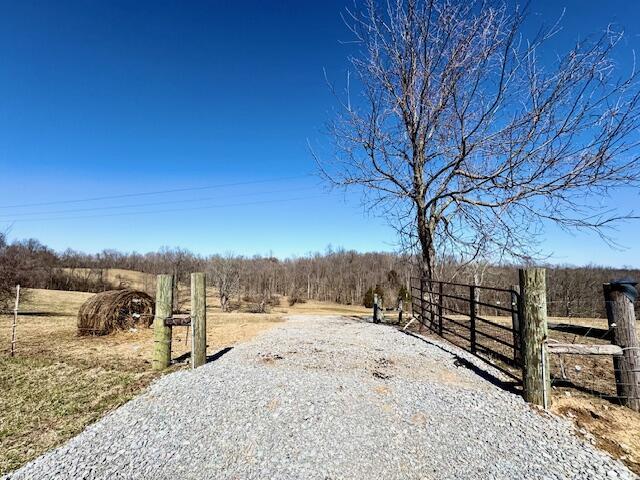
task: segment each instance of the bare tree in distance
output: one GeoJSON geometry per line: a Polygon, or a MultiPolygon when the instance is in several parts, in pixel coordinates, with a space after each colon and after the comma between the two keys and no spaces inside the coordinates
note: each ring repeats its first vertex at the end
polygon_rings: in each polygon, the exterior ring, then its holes
{"type": "Polygon", "coordinates": [[[348,10],[344,18],[355,38],[357,54],[350,59],[354,70],[344,95],[336,91],[341,109],[329,128],[336,152],[330,160],[318,160],[322,174],[332,185],[360,188],[365,202],[391,220],[405,246],[418,252],[423,276],[427,281],[437,276],[436,267],[438,258],[454,258],[461,266],[477,260],[527,260],[539,254],[536,243],[545,225],[554,224],[568,230],[592,230],[612,242],[606,231],[617,220],[633,217],[605,204],[610,190],[622,186],[638,186],[640,175],[638,163],[639,90],[635,68],[623,73],[612,57],[624,35],[611,26],[598,35],[579,41],[565,54],[557,56],[553,38],[560,28],[559,23],[541,29],[528,41],[521,32],[528,11],[505,1],[393,0],[386,2],[364,0],[359,10],[348,10]],[[360,92],[352,96],[351,87],[360,92]]]}
{"type": "Polygon", "coordinates": [[[221,309],[224,313],[228,310],[229,302],[232,296],[238,292],[240,287],[240,269],[238,260],[229,253],[224,256],[214,256],[209,259],[209,266],[211,273],[212,282],[217,288],[220,300],[221,309]]]}

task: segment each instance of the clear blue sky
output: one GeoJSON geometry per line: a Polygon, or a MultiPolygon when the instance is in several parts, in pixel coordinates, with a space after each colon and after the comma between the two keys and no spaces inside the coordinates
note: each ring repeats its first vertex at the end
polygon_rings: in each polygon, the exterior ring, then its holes
{"type": "MultiPolygon", "coordinates": [[[[324,193],[317,179],[303,176],[315,169],[306,141],[324,143],[322,130],[334,104],[323,77],[323,67],[338,84],[344,79],[350,47],[339,42],[351,39],[339,16],[347,1],[228,2],[130,1],[15,1],[0,1],[0,207],[247,182],[257,183],[142,196],[0,209],[0,230],[11,226],[11,238],[35,237],[55,249],[73,248],[93,252],[108,248],[146,252],[166,245],[183,247],[202,254],[231,251],[243,254],[270,253],[285,257],[323,249],[329,244],[362,251],[394,249],[395,236],[381,219],[368,217],[356,197],[324,193]]],[[[567,8],[561,42],[604,28],[609,20],[623,23],[628,31],[628,49],[640,47],[640,1],[542,1],[533,1],[534,19],[554,18],[567,8]]],[[[544,247],[556,262],[640,265],[640,223],[622,225],[619,234],[626,251],[611,250],[593,235],[570,236],[549,229],[544,247]]],[[[626,192],[618,199],[637,204],[637,192],[626,192]]]]}

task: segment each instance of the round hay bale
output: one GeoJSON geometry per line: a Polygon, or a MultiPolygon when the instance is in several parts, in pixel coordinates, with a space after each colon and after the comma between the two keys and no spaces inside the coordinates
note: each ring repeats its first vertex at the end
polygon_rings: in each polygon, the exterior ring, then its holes
{"type": "Polygon", "coordinates": [[[153,321],[154,307],[154,299],[145,292],[128,289],[101,292],[95,295],[87,300],[79,309],[77,326],[79,335],[105,335],[117,330],[123,330],[138,326],[150,326],[153,321]]]}

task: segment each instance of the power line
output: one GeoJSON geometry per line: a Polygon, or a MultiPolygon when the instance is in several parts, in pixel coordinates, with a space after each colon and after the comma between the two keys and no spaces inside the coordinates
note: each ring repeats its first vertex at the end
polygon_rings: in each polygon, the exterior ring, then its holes
{"type": "Polygon", "coordinates": [[[236,186],[257,184],[275,182],[280,181],[307,178],[312,174],[304,174],[295,176],[274,178],[270,179],[230,183],[196,187],[190,187],[162,190],[134,193],[94,197],[43,202],[39,202],[23,204],[6,205],[0,206],[0,208],[20,208],[38,206],[46,206],[50,205],[74,203],[96,201],[135,197],[156,195],[170,193],[176,193],[190,191],[195,191],[236,186]]]}
{"type": "Polygon", "coordinates": [[[137,215],[141,215],[163,213],[182,212],[186,211],[245,206],[250,206],[268,204],[273,203],[290,202],[326,196],[326,194],[318,194],[301,197],[269,200],[250,202],[212,205],[184,208],[157,210],[148,211],[128,212],[79,216],[65,217],[50,217],[46,218],[7,220],[1,220],[1,222],[10,223],[37,222],[43,221],[62,220],[85,219],[137,215]]]}
{"type": "MultiPolygon", "coordinates": [[[[7,217],[12,218],[37,215],[62,214],[81,212],[87,212],[128,208],[147,207],[152,206],[190,203],[202,201],[220,199],[219,194],[218,196],[202,197],[193,199],[171,200],[158,202],[138,203],[107,206],[45,211],[10,213],[1,213],[0,217],[7,217]]],[[[315,187],[303,187],[291,188],[258,192],[246,192],[224,195],[225,198],[264,195],[301,191],[315,190],[315,187]]]]}

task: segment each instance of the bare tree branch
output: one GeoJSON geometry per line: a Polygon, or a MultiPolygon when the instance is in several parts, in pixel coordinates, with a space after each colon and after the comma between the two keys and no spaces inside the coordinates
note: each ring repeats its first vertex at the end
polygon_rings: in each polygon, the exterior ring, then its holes
{"type": "Polygon", "coordinates": [[[560,27],[560,21],[539,31],[533,39],[524,39],[521,30],[528,10],[501,1],[390,0],[382,6],[376,0],[365,0],[360,10],[348,10],[343,17],[362,52],[350,59],[356,75],[350,79],[346,100],[340,101],[341,111],[328,128],[337,152],[333,158],[320,162],[322,175],[334,186],[360,187],[369,206],[383,212],[394,224],[406,247],[419,250],[424,277],[434,279],[437,258],[453,254],[462,265],[480,259],[528,259],[539,254],[536,241],[546,224],[553,223],[565,229],[590,229],[610,241],[607,230],[617,221],[635,217],[632,212],[623,215],[603,202],[613,189],[640,184],[639,154],[640,92],[635,65],[624,77],[612,57],[624,34],[610,25],[603,33],[577,42],[567,53],[550,59],[542,54],[560,27]],[[350,92],[355,82],[361,88],[359,97],[350,92]]]}

